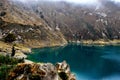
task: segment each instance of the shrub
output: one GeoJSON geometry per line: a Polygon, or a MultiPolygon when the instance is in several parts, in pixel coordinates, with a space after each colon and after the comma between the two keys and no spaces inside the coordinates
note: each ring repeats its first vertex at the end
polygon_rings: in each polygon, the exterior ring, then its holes
{"type": "Polygon", "coordinates": [[[25,62],[23,61],[25,60],[21,59],[12,58],[8,56],[4,56],[0,55],[0,80],[6,80],[6,78],[7,78],[9,73],[11,69],[13,69],[16,64],[18,63],[25,62]]]}
{"type": "Polygon", "coordinates": [[[14,34],[10,33],[4,38],[5,42],[12,42],[16,40],[16,36],[14,34]]]}
{"type": "Polygon", "coordinates": [[[8,76],[9,71],[15,66],[13,65],[9,66],[4,64],[0,66],[0,80],[6,80],[6,79],[8,76]]]}
{"type": "Polygon", "coordinates": [[[24,59],[22,59],[12,58],[8,56],[4,56],[0,55],[0,64],[6,64],[11,65],[24,62],[24,59]]]}

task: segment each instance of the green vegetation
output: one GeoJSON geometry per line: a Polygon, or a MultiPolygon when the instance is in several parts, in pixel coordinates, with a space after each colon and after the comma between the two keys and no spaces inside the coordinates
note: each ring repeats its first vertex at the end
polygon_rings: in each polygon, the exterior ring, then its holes
{"type": "Polygon", "coordinates": [[[10,33],[4,38],[5,43],[6,42],[12,42],[16,40],[16,36],[14,34],[10,33]]]}
{"type": "Polygon", "coordinates": [[[4,56],[0,55],[0,66],[2,64],[13,65],[19,63],[24,62],[24,59],[20,59],[12,58],[8,56],[4,56]]]}
{"type": "Polygon", "coordinates": [[[13,65],[6,65],[4,64],[0,66],[0,80],[6,80],[6,79],[8,76],[9,71],[15,66],[13,65]]]}
{"type": "Polygon", "coordinates": [[[21,63],[25,61],[22,59],[20,59],[12,58],[8,56],[4,56],[0,55],[0,80],[6,80],[6,78],[7,78],[10,71],[10,70],[14,68],[14,67],[17,63],[21,63]]]}

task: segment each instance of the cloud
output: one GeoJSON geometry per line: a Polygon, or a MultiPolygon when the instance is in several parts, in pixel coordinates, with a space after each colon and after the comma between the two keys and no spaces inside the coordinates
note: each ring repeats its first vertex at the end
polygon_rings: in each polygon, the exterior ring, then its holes
{"type": "Polygon", "coordinates": [[[120,2],[120,0],[110,0],[116,2],[120,2]]]}
{"type": "MultiPolygon", "coordinates": [[[[100,3],[100,0],[44,0],[45,1],[64,1],[78,4],[96,4],[100,3]]],[[[25,3],[27,2],[31,2],[44,1],[42,0],[14,0],[12,1],[17,1],[25,3]]],[[[120,0],[110,0],[108,1],[113,1],[117,3],[120,2],[120,0]]]]}
{"type": "MultiPolygon", "coordinates": [[[[20,2],[25,3],[32,2],[43,1],[41,0],[12,0],[12,1],[16,2],[20,2]]],[[[11,1],[11,0],[10,0],[10,1],[11,1]]]]}
{"type": "MultiPolygon", "coordinates": [[[[45,1],[64,1],[73,3],[82,4],[91,4],[99,2],[97,1],[99,0],[43,0],[45,1]]],[[[17,1],[25,3],[27,2],[31,2],[44,1],[42,0],[14,0],[12,1],[17,1]]]]}

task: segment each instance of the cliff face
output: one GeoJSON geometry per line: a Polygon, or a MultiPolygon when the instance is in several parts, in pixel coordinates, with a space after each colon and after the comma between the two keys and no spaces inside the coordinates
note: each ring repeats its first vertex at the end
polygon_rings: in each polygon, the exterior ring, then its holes
{"type": "Polygon", "coordinates": [[[34,47],[55,46],[65,44],[69,41],[80,40],[98,40],[102,39],[107,40],[120,39],[120,26],[119,28],[120,22],[120,16],[119,18],[120,12],[120,7],[115,4],[115,3],[108,1],[101,1],[102,6],[94,6],[87,7],[83,5],[75,5],[70,3],[64,2],[48,2],[40,1],[36,3],[26,3],[20,2],[16,0],[1,0],[0,3],[0,37],[1,39],[7,35],[9,33],[14,33],[17,37],[16,43],[17,42],[22,43],[27,46],[32,47],[34,47]]]}

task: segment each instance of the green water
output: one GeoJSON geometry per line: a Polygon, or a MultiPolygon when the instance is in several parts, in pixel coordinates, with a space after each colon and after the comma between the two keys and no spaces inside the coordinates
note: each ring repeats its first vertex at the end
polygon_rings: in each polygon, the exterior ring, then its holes
{"type": "Polygon", "coordinates": [[[71,68],[72,71],[76,74],[77,80],[120,80],[120,46],[90,46],[72,45],[66,45],[68,46],[60,47],[46,48],[36,49],[32,49],[32,52],[33,54],[28,55],[28,59],[29,59],[36,62],[50,62],[54,64],[57,62],[63,62],[61,61],[66,60],[69,64],[71,68]]]}

